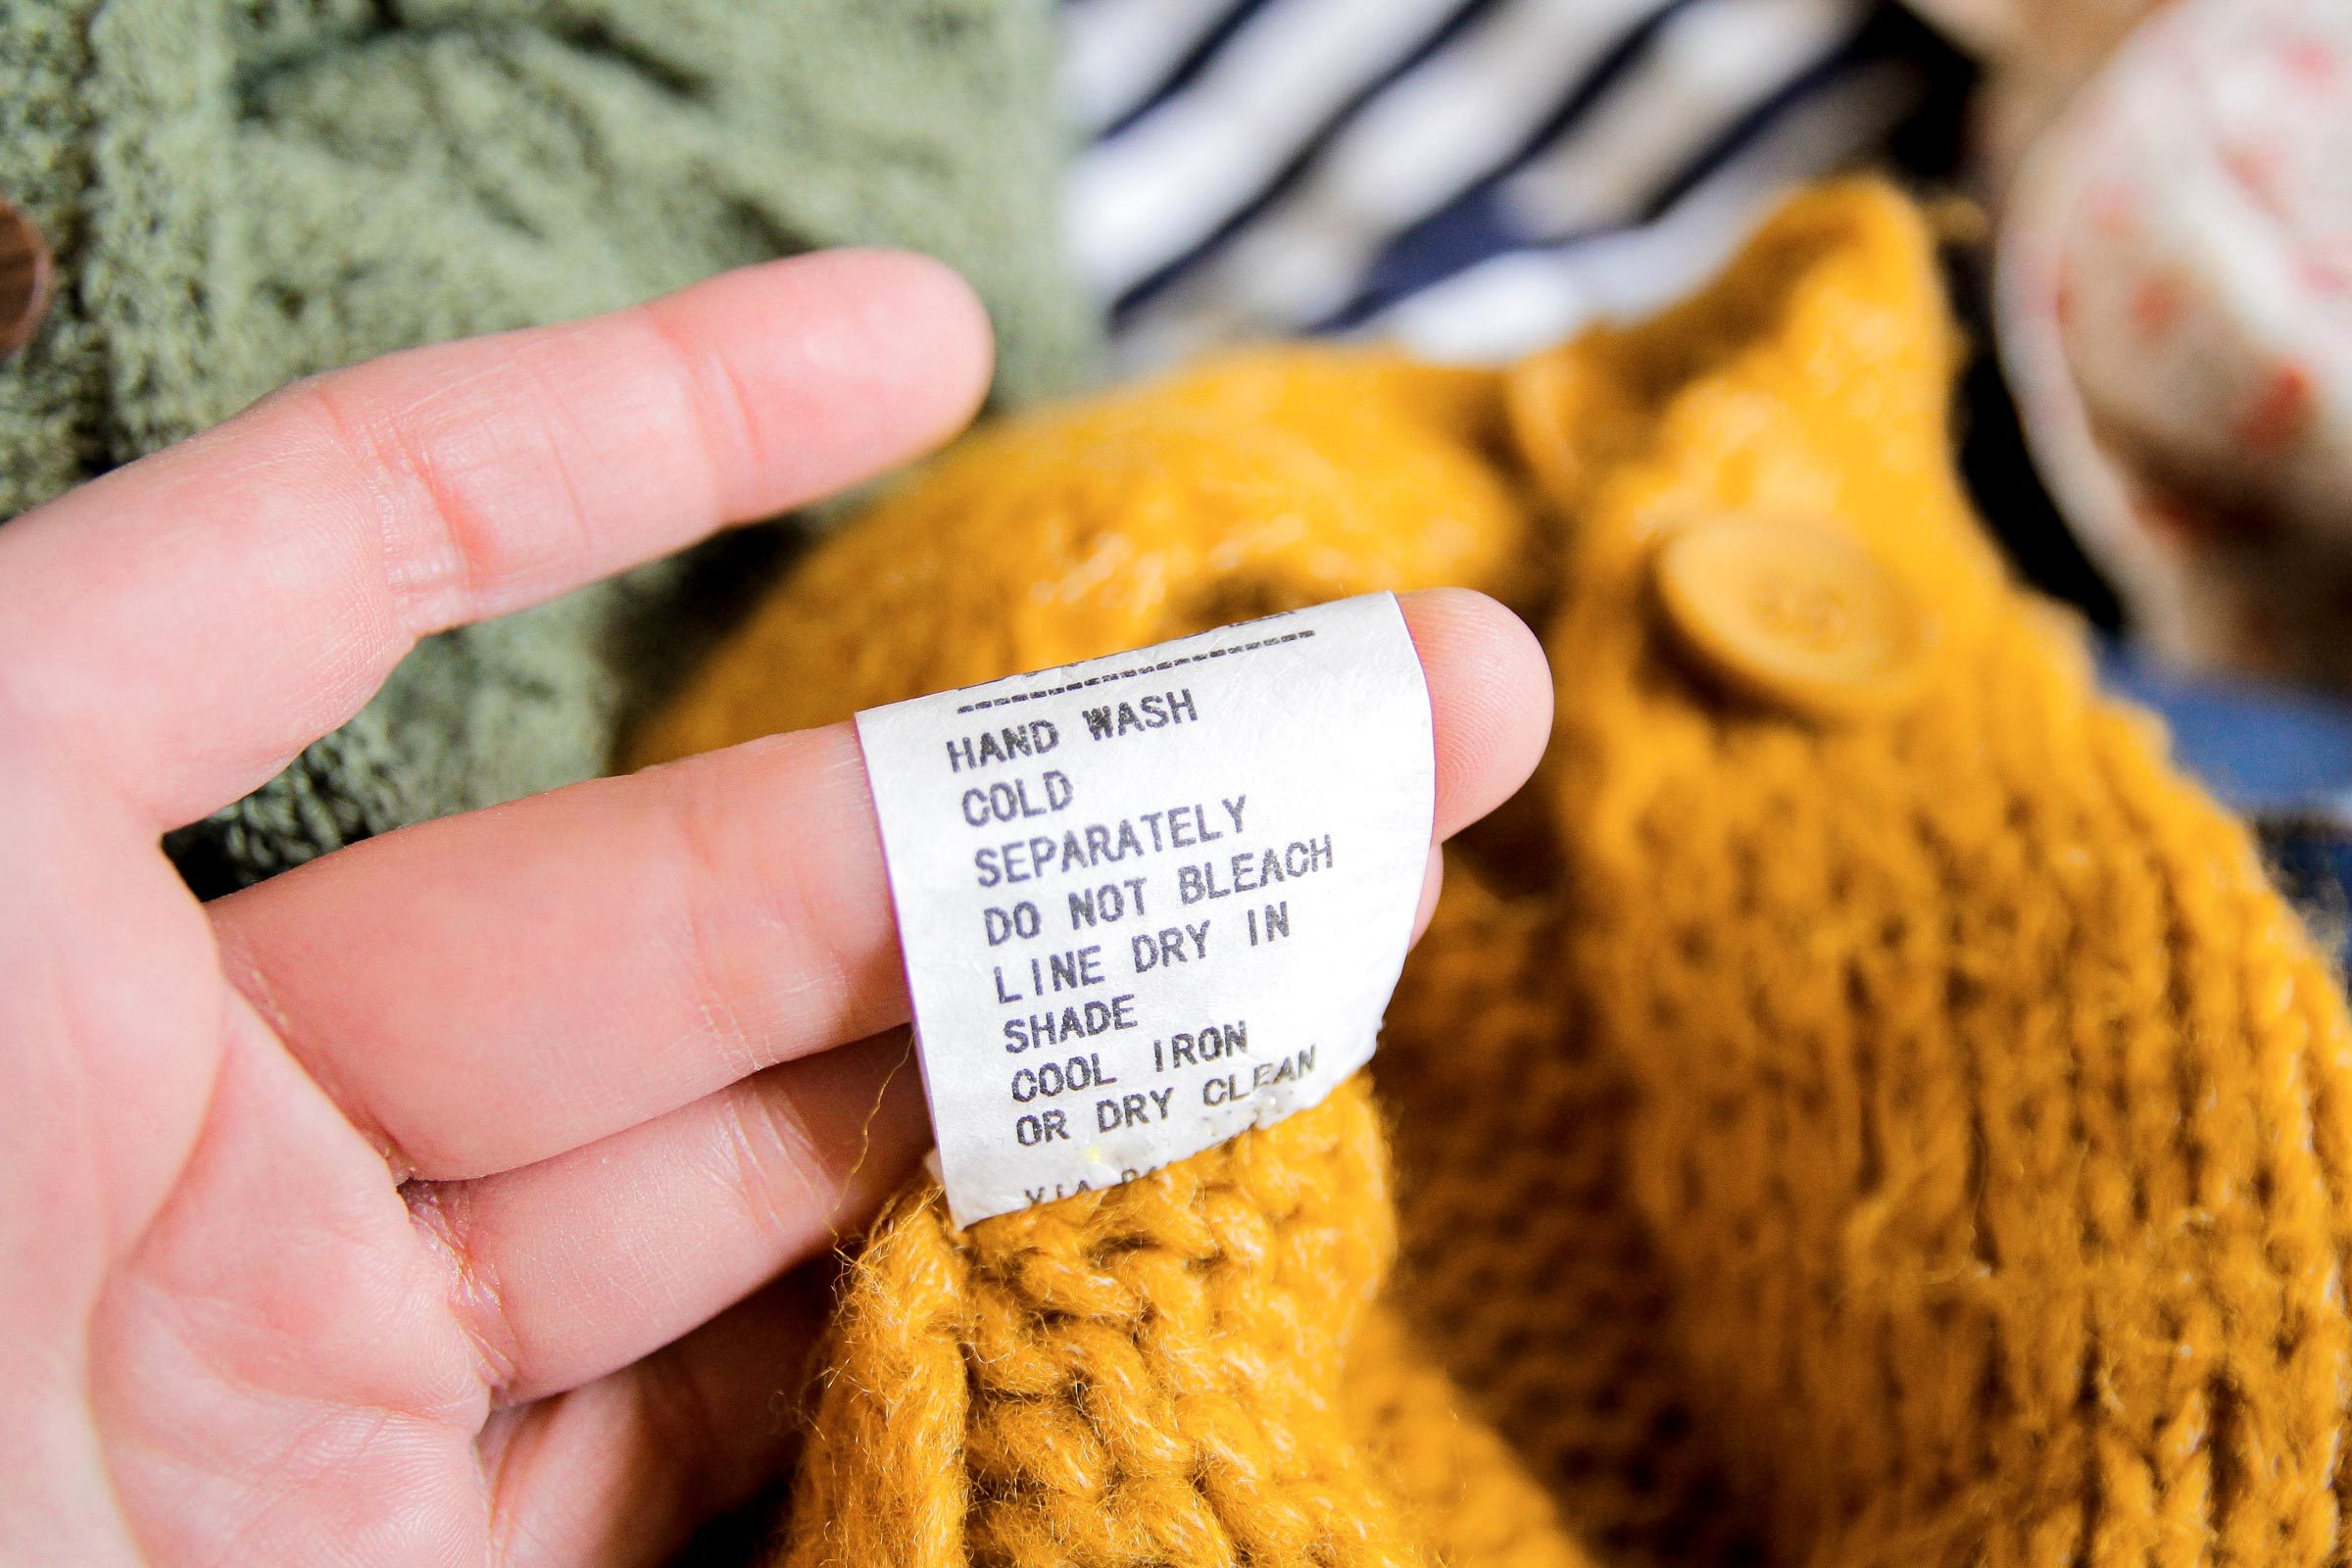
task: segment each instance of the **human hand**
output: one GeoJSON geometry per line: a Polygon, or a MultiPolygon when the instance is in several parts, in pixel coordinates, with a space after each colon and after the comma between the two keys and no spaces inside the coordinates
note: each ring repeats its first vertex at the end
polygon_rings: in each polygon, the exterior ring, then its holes
{"type": "MultiPolygon", "coordinates": [[[[789,735],[376,838],[210,906],[194,901],[158,848],[161,833],[245,794],[356,710],[419,635],[524,605],[852,482],[946,436],[971,414],[988,376],[988,328],[969,292],[936,265],[893,253],[836,253],[747,270],[601,319],[402,354],[288,388],[207,435],[140,461],[0,528],[0,1139],[13,1178],[0,1198],[0,1552],[8,1563],[629,1563],[662,1560],[697,1523],[773,1475],[792,1438],[783,1407],[823,1307],[777,1276],[866,1217],[927,1141],[888,892],[855,734],[847,725],[789,735]]],[[[1407,597],[1435,706],[1440,836],[1481,815],[1525,778],[1549,727],[1543,656],[1508,612],[1472,594],[1407,597]]]]}

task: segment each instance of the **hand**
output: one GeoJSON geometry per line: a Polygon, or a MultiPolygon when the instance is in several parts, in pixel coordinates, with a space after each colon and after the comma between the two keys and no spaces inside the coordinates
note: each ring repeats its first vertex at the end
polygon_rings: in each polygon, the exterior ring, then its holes
{"type": "MultiPolygon", "coordinates": [[[[982,394],[991,349],[977,303],[940,267],[900,254],[840,252],[739,271],[614,317],[395,356],[286,389],[211,433],[115,472],[0,529],[0,1561],[83,1564],[645,1563],[773,1473],[791,1437],[785,1404],[824,1305],[776,1277],[865,1218],[928,1141],[887,891],[854,731],[806,731],[377,838],[210,906],[193,900],[158,849],[159,835],[247,792],[357,709],[419,635],[519,607],[868,475],[958,427],[982,394]]],[[[1533,639],[1492,602],[1452,592],[1406,601],[1436,706],[1441,835],[1488,810],[1525,777],[1547,730],[1548,685],[1533,639]]]]}

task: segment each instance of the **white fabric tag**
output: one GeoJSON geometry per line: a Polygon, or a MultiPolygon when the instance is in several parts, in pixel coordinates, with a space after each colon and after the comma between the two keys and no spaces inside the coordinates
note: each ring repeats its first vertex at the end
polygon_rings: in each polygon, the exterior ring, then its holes
{"type": "Polygon", "coordinates": [[[958,1225],[1135,1177],[1316,1102],[1368,1059],[1407,949],[1434,823],[1432,716],[1421,665],[1393,594],[1339,601],[1138,651],[863,711],[857,720],[880,822],[944,1184],[958,1225]]]}

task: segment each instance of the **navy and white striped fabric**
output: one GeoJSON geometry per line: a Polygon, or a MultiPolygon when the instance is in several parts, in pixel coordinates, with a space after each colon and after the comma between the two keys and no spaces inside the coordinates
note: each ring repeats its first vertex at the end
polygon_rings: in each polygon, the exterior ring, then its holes
{"type": "MultiPolygon", "coordinates": [[[[1697,287],[1790,188],[1880,153],[1891,131],[1968,67],[1891,0],[1064,0],[1064,96],[1086,139],[1066,194],[1069,244],[1082,274],[1109,309],[1122,369],[1146,372],[1226,341],[1306,333],[1391,338],[1431,359],[1494,363],[1539,349],[1595,318],[1646,315],[1697,287]]],[[[2352,710],[2334,701],[2168,675],[2116,657],[2106,682],[2171,718],[2179,760],[2262,829],[2280,878],[2352,965],[2352,710]]]]}
{"type": "Polygon", "coordinates": [[[1063,83],[1069,112],[1090,139],[1073,170],[1066,203],[1070,247],[1083,276],[1109,307],[1125,368],[1154,368],[1224,341],[1303,332],[1391,337],[1433,359],[1495,361],[1532,350],[1597,317],[1648,313],[1698,284],[1787,189],[1865,156],[1923,97],[1920,67],[1873,39],[1873,0],[1066,0],[1063,83]]]}

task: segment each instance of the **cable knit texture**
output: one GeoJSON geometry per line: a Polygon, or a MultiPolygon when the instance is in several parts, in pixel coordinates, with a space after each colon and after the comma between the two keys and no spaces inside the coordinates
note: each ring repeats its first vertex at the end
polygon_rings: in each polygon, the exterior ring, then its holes
{"type": "MultiPolygon", "coordinates": [[[[57,254],[61,287],[38,337],[0,370],[0,519],[223,418],[283,382],[401,348],[620,308],[726,269],[832,244],[885,242],[940,254],[973,279],[998,323],[1000,397],[1016,400],[1075,386],[1092,359],[1092,314],[1058,263],[1054,220],[1062,145],[1051,99],[1052,17],[1032,0],[808,0],[754,6],[711,0],[38,0],[0,7],[0,189],[38,221],[57,254]]],[[[722,572],[689,574],[670,564],[583,590],[546,607],[430,639],[398,668],[379,699],[257,794],[172,840],[173,854],[204,892],[246,882],[371,833],[604,772],[621,720],[726,606],[722,572]]]]}
{"type": "Polygon", "coordinates": [[[1954,354],[1929,236],[1894,193],[1851,183],[1802,197],[1698,300],[1643,326],[1596,332],[1500,375],[1328,351],[1271,351],[972,440],[819,554],[644,739],[649,758],[842,716],[858,706],[1144,642],[1241,613],[1368,589],[1458,580],[1498,593],[1543,626],[1561,691],[1553,747],[1535,784],[1450,855],[1448,895],[1407,970],[1375,1066],[1386,1128],[1361,1078],[1321,1105],[1134,1184],[956,1230],[919,1184],[887,1212],[854,1261],[809,1398],[810,1435],[779,1561],[819,1565],[1825,1563],[2315,1563],[2341,1561],[2348,1335],[2339,1261],[2352,1235],[2352,1035],[2335,989],[2237,826],[2168,768],[2154,724],[2097,697],[2076,627],[2009,583],[1956,485],[1945,414],[1954,354]],[[1937,642],[1924,689],[1901,713],[1822,726],[1714,689],[1660,634],[1645,576],[1661,535],[1726,509],[1845,530],[1935,610],[1937,642]]]}

